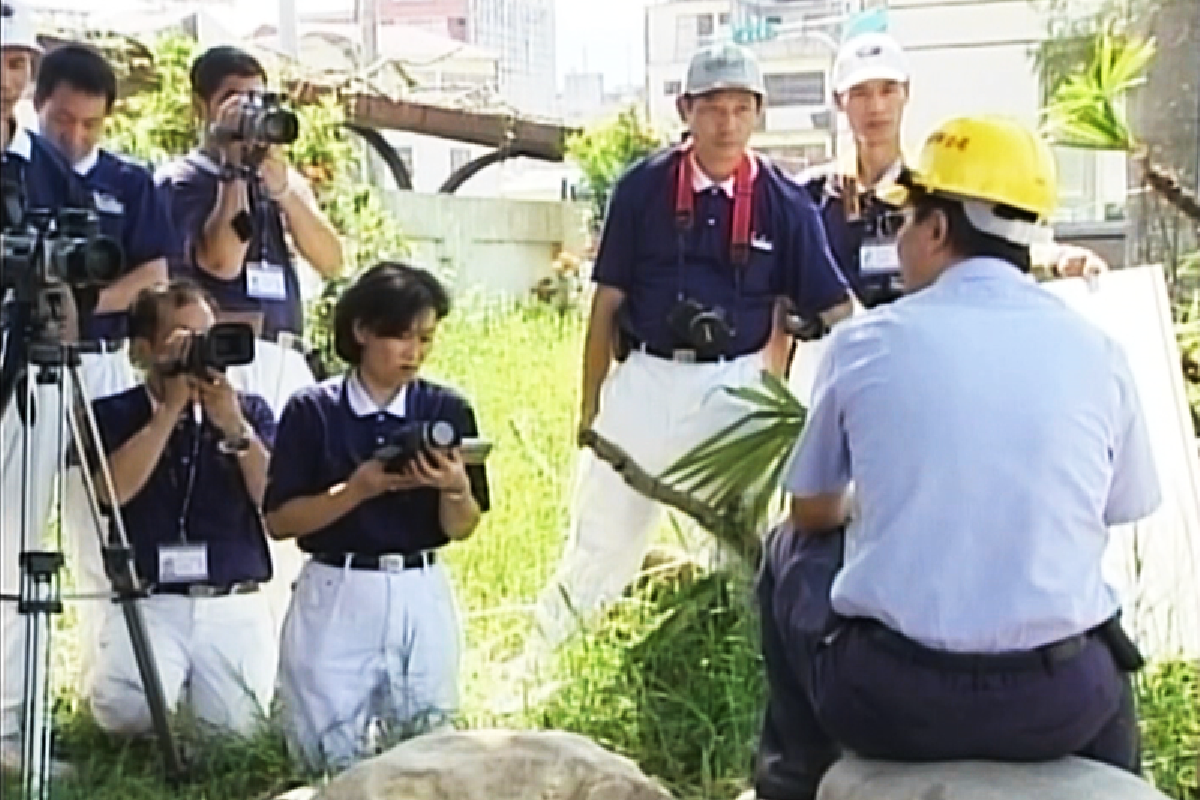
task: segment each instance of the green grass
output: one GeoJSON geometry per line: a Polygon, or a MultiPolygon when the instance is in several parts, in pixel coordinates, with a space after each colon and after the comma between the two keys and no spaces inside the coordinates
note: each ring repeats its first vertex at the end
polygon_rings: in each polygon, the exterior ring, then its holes
{"type": "MultiPolygon", "coordinates": [[[[562,546],[575,450],[573,443],[582,324],[576,314],[561,318],[539,309],[514,309],[452,315],[441,333],[428,374],[464,389],[477,408],[484,433],[497,443],[489,464],[495,507],[470,541],[450,548],[449,558],[469,644],[463,665],[465,724],[559,728],[582,733],[638,762],[682,798],[733,798],[748,778],[764,689],[745,577],[705,578],[693,583],[665,583],[623,599],[594,631],[563,651],[556,668],[566,685],[543,706],[522,716],[496,719],[486,709],[496,686],[496,665],[516,654],[531,624],[529,608],[555,567],[562,546]]],[[[98,731],[70,689],[77,655],[70,632],[76,616],[69,610],[60,620],[55,655],[60,741],[80,769],[80,781],[59,787],[63,800],[246,800],[272,797],[306,778],[292,771],[278,733],[267,731],[249,744],[221,745],[187,736],[184,742],[197,767],[194,781],[174,792],[162,782],[158,754],[151,743],[118,744],[98,731]]],[[[1140,690],[1147,740],[1147,764],[1157,784],[1178,800],[1200,800],[1195,769],[1200,731],[1200,675],[1196,669],[1169,664],[1149,672],[1140,690]]]]}

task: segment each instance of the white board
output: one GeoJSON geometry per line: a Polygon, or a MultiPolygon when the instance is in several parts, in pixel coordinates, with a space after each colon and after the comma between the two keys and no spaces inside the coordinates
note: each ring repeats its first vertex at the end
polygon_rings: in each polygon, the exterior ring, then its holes
{"type": "MultiPolygon", "coordinates": [[[[1147,655],[1159,658],[1183,654],[1190,658],[1200,657],[1200,467],[1162,267],[1150,266],[1113,271],[1093,280],[1067,279],[1042,284],[1107,332],[1126,349],[1146,415],[1163,492],[1163,505],[1154,515],[1138,524],[1114,528],[1105,563],[1106,576],[1122,595],[1127,625],[1147,655]]],[[[824,341],[800,345],[789,379],[792,390],[804,404],[810,401],[814,372],[824,351],[824,341]]]]}

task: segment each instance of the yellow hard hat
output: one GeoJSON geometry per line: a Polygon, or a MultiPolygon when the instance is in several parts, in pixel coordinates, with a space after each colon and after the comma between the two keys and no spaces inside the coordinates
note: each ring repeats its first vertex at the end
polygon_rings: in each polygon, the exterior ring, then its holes
{"type": "Polygon", "coordinates": [[[887,200],[902,203],[906,198],[905,186],[919,188],[927,192],[963,201],[972,224],[984,231],[1021,244],[1029,244],[1049,233],[1048,223],[1057,206],[1057,172],[1053,155],[1047,143],[1033,131],[1019,122],[1001,117],[979,116],[957,118],[944,123],[927,138],[915,167],[904,172],[896,189],[880,194],[887,200]],[[993,212],[995,205],[1003,205],[1034,215],[1034,223],[997,216],[993,212]]]}

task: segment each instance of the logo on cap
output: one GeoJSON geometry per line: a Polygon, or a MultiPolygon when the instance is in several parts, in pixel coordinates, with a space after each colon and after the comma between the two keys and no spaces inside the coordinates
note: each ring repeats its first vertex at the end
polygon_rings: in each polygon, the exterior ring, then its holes
{"type": "Polygon", "coordinates": [[[867,58],[876,57],[882,55],[882,48],[878,45],[867,45],[859,48],[856,52],[856,56],[860,58],[867,58]]]}

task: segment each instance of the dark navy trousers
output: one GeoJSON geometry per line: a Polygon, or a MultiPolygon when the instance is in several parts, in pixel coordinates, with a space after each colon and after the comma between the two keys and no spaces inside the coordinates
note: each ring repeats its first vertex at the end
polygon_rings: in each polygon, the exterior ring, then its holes
{"type": "Polygon", "coordinates": [[[769,696],[756,764],[755,790],[762,800],[814,800],[821,777],[845,749],[867,758],[910,762],[976,759],[1014,762],[1051,760],[1071,754],[1088,757],[1137,773],[1140,768],[1139,739],[1131,680],[1119,670],[1107,646],[1096,636],[1089,637],[1076,654],[1059,662],[998,669],[984,655],[971,666],[935,664],[923,653],[909,653],[881,641],[880,625],[840,618],[830,608],[830,587],[843,561],[843,534],[800,535],[785,524],[768,535],[757,587],[769,696]]]}

